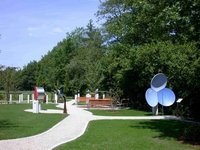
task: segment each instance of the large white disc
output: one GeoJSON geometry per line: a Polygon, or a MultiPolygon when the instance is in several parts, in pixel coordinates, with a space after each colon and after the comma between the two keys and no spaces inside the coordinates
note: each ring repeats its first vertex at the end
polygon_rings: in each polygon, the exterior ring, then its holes
{"type": "Polygon", "coordinates": [[[151,88],[157,92],[165,88],[167,83],[167,78],[163,73],[159,73],[157,74],[152,78],[151,83],[151,88]]]}
{"type": "Polygon", "coordinates": [[[155,107],[158,103],[158,99],[157,92],[150,88],[148,88],[145,94],[145,97],[147,102],[151,107],[155,107]]]}
{"type": "Polygon", "coordinates": [[[162,89],[162,90],[158,92],[158,101],[161,105],[166,106],[171,106],[175,101],[175,96],[174,92],[170,89],[169,88],[166,88],[162,89]]]}

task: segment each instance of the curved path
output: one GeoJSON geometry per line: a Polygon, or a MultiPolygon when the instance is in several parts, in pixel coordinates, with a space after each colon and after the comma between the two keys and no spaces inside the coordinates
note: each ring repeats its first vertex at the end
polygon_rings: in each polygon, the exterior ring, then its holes
{"type": "MultiPolygon", "coordinates": [[[[71,141],[79,137],[83,134],[86,129],[89,122],[89,121],[93,120],[112,119],[178,119],[178,118],[171,116],[148,116],[136,117],[106,116],[96,116],[91,114],[93,113],[84,110],[83,108],[77,108],[76,105],[71,105],[75,102],[74,100],[67,103],[67,110],[70,115],[57,124],[53,127],[47,131],[37,135],[23,138],[7,140],[1,140],[0,143],[0,150],[45,150],[52,149],[57,146],[64,143],[71,141]]],[[[64,104],[59,104],[58,107],[62,108],[64,104]]]]}

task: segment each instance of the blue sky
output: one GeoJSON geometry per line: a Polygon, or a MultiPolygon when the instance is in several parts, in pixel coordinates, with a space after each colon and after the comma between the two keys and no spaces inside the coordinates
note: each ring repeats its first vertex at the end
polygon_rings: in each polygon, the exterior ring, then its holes
{"type": "Polygon", "coordinates": [[[88,23],[90,19],[93,19],[94,23],[96,23],[96,18],[94,14],[97,12],[99,4],[100,4],[99,0],[1,0],[0,5],[0,32],[1,36],[0,41],[0,64],[5,66],[22,67],[26,65],[31,61],[36,60],[40,60],[42,56],[46,54],[50,50],[61,40],[66,37],[66,33],[73,31],[77,27],[85,27],[88,23]]]}

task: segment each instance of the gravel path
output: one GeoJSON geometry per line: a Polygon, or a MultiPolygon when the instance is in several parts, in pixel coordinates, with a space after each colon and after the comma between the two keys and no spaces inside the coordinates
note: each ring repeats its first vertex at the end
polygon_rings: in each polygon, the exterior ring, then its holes
{"type": "MultiPolygon", "coordinates": [[[[147,116],[137,117],[105,116],[95,116],[91,113],[87,111],[86,111],[82,108],[77,108],[75,105],[71,105],[76,101],[71,101],[67,103],[67,110],[70,115],[57,124],[53,127],[47,131],[37,135],[29,137],[16,139],[8,140],[1,140],[0,143],[0,150],[47,150],[52,149],[57,146],[64,143],[71,141],[79,137],[83,134],[86,129],[89,122],[89,121],[93,120],[112,119],[142,119],[178,119],[178,118],[171,116],[147,116]]],[[[64,104],[59,104],[58,107],[62,108],[64,104]]],[[[56,112],[53,109],[52,112],[56,112]]],[[[61,110],[60,112],[58,111],[57,113],[61,113],[61,110]]],[[[51,112],[51,110],[48,111],[51,112]]]]}

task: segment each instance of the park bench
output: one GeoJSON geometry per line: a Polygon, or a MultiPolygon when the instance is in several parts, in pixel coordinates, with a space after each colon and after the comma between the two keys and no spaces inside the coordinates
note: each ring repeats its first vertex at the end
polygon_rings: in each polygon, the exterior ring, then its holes
{"type": "Polygon", "coordinates": [[[100,99],[90,98],[89,101],[89,107],[99,107],[112,106],[112,100],[109,98],[100,99]]]}
{"type": "Polygon", "coordinates": [[[80,102],[87,102],[89,99],[90,98],[84,97],[77,97],[77,101],[80,102]]]}
{"type": "Polygon", "coordinates": [[[100,99],[96,99],[93,97],[90,98],[86,97],[77,97],[77,101],[80,102],[86,102],[88,105],[88,107],[99,107],[112,106],[112,100],[109,98],[100,99]]]}

